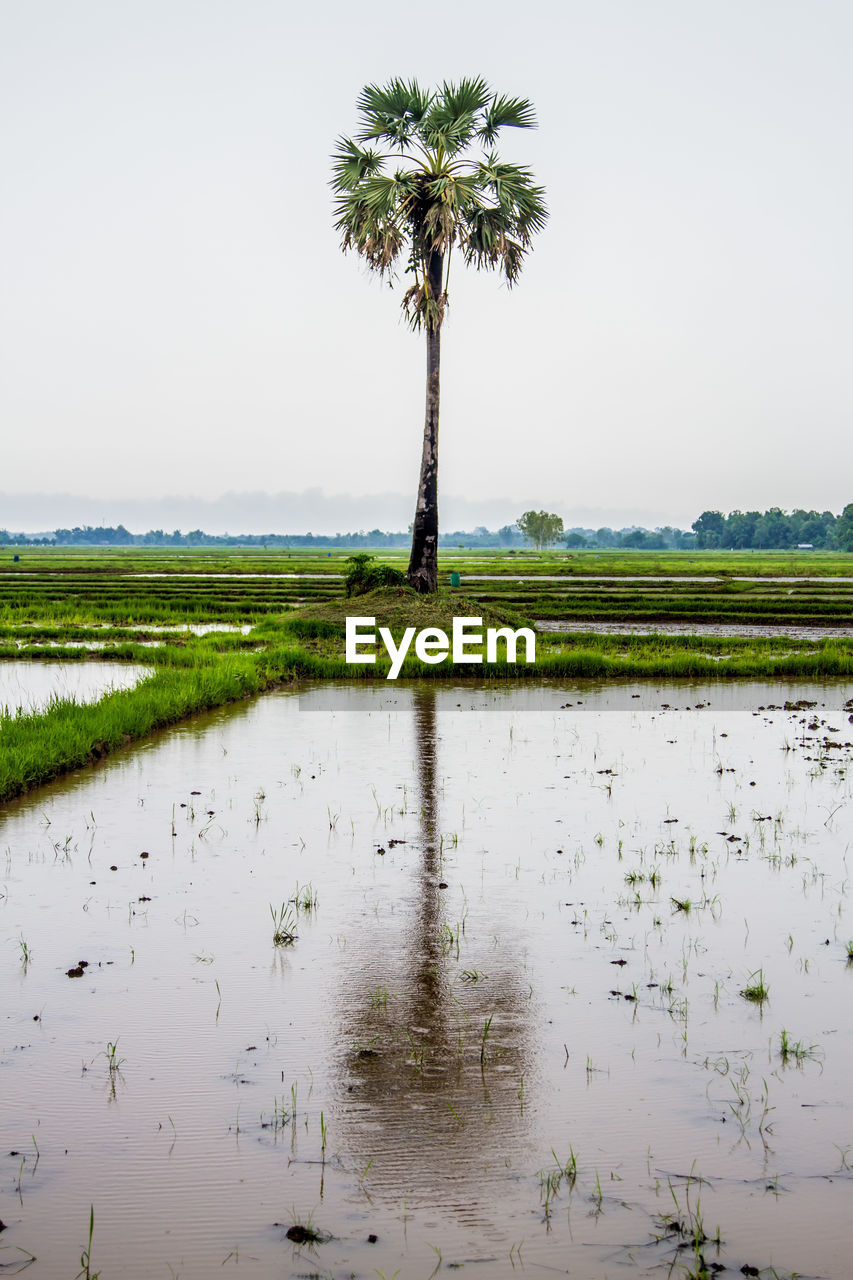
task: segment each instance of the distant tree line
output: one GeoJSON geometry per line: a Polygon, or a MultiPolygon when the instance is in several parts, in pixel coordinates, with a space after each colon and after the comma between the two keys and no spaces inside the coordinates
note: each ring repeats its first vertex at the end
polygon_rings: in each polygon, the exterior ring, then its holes
{"type": "MultiPolygon", "coordinates": [[[[799,546],[853,552],[853,502],[837,517],[833,513],[799,510],[788,513],[773,507],[764,512],[704,511],[687,531],[669,525],[651,530],[634,526],[615,530],[609,527],[564,529],[562,518],[552,513],[527,511],[516,522],[492,531],[481,525],[470,531],[446,532],[439,537],[441,547],[462,549],[544,547],[560,544],[571,550],[587,548],[598,549],[672,550],[703,549],[795,549],[799,546]]],[[[377,529],[330,535],[301,534],[297,535],[274,534],[258,535],[209,534],[199,529],[187,532],[152,530],[137,535],[122,526],[85,526],[58,529],[39,537],[0,529],[0,545],[29,546],[39,545],[145,547],[256,547],[289,550],[311,548],[344,549],[409,547],[412,531],[387,532],[377,529]]]]}
{"type": "Polygon", "coordinates": [[[563,535],[562,540],[569,550],[587,547],[597,549],[673,550],[686,550],[697,546],[695,533],[670,526],[659,527],[653,530],[632,526],[619,530],[603,527],[596,530],[573,529],[563,535]]]}
{"type": "Polygon", "coordinates": [[[802,546],[853,551],[853,503],[846,506],[839,517],[828,511],[821,512],[798,509],[788,514],[776,506],[765,511],[732,511],[727,516],[718,511],[704,511],[693,524],[697,548],[719,549],[790,549],[802,546]]]}

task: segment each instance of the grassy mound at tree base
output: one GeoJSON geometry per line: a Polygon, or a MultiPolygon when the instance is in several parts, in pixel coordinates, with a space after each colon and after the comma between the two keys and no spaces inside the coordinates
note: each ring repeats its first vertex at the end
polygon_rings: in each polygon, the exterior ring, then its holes
{"type": "Polygon", "coordinates": [[[454,617],[481,617],[484,627],[510,625],[515,628],[532,624],[515,610],[501,605],[479,603],[457,590],[442,590],[433,595],[422,595],[406,586],[380,588],[360,595],[304,605],[286,618],[286,625],[293,634],[308,635],[307,623],[337,624],[339,634],[343,637],[346,617],[375,617],[377,627],[387,626],[395,636],[411,625],[418,630],[428,627],[438,627],[450,634],[454,617]]]}

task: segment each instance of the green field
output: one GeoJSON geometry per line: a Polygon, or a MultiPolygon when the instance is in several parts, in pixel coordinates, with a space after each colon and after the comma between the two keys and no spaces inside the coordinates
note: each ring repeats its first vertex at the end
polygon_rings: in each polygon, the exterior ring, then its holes
{"type": "MultiPolygon", "coordinates": [[[[486,552],[441,554],[442,584],[456,571],[463,579],[460,591],[444,585],[435,599],[400,590],[347,600],[344,591],[347,553],[193,549],[36,549],[18,554],[0,550],[0,660],[125,661],[153,665],[156,675],[130,692],[110,694],[92,707],[59,702],[45,712],[0,719],[0,799],[14,795],[194,713],[295,679],[385,679],[390,663],[381,652],[375,664],[353,667],[344,661],[344,617],[349,613],[374,615],[398,637],[405,626],[449,628],[452,616],[482,615],[485,624],[559,623],[562,630],[539,635],[536,664],[428,665],[407,656],[402,677],[457,678],[850,678],[853,674],[853,556],[831,553],[486,552]],[[653,634],[588,634],[584,626],[642,625],[653,634]],[[663,634],[667,624],[727,628],[727,634],[663,634]],[[785,635],[801,627],[831,627],[841,634],[823,638],[785,635]],[[736,634],[740,626],[769,628],[760,634],[736,634]],[[186,628],[224,627],[199,636],[186,628]]],[[[404,569],[406,555],[391,552],[378,560],[404,569]]]]}
{"type": "MultiPolygon", "coordinates": [[[[853,626],[853,556],[837,553],[623,552],[445,552],[441,556],[441,575],[448,582],[452,570],[461,574],[466,596],[482,604],[512,608],[530,618],[554,621],[732,623],[781,626],[853,626]]],[[[119,624],[253,623],[265,616],[342,596],[347,553],[238,550],[226,556],[216,549],[37,549],[23,553],[17,564],[9,551],[0,553],[0,626],[91,622],[119,624]]],[[[405,569],[406,555],[392,552],[377,557],[384,563],[405,569]]]]}

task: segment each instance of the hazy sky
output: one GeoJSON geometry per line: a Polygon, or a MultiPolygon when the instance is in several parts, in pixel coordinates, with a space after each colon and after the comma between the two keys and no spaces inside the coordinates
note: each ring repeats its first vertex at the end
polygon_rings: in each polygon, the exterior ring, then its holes
{"type": "MultiPolygon", "coordinates": [[[[1,492],[19,496],[8,524],[26,529],[20,495],[63,493],[128,504],[144,527],[147,502],[184,494],[210,500],[227,493],[401,494],[414,505],[423,417],[424,344],[400,320],[399,296],[339,251],[328,184],[334,139],[356,128],[355,100],[364,83],[400,75],[425,82],[481,73],[499,90],[533,99],[541,127],[505,134],[506,157],[530,164],[547,190],[552,217],[511,294],[492,274],[455,273],[442,353],[441,492],[513,516],[520,501],[572,513],[647,512],[650,522],[689,523],[704,507],[809,506],[838,510],[853,499],[853,276],[851,163],[853,8],[849,0],[583,0],[434,4],[292,4],[277,0],[0,0],[0,240],[4,262],[0,314],[1,492]]],[[[32,503],[29,527],[53,525],[32,503]]]]}

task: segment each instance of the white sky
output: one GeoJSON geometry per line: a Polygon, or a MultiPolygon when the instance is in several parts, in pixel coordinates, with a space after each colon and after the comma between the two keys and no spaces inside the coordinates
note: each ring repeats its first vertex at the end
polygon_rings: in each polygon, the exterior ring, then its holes
{"type": "MultiPolygon", "coordinates": [[[[507,520],[532,502],[595,525],[597,512],[647,512],[649,522],[689,523],[705,507],[813,506],[837,511],[853,499],[851,165],[853,7],[848,0],[581,0],[404,5],[399,3],[290,5],[277,0],[4,0],[0,8],[0,240],[4,262],[0,316],[1,492],[15,496],[13,527],[52,527],[43,506],[20,495],[85,494],[120,518],[115,500],[128,499],[134,527],[147,527],[145,504],[176,494],[212,500],[226,493],[401,494],[414,504],[423,416],[424,341],[404,327],[396,292],[369,279],[355,256],[342,257],[332,224],[329,157],[337,135],[356,130],[355,101],[363,83],[399,75],[424,82],[481,74],[500,91],[532,98],[541,128],[505,134],[506,157],[530,164],[547,190],[552,217],[511,294],[491,274],[456,273],[443,340],[440,483],[443,500],[506,506],[507,520]]],[[[182,522],[216,528],[214,506],[182,522]]],[[[80,504],[81,519],[97,519],[97,506],[80,504]]]]}

